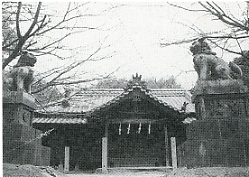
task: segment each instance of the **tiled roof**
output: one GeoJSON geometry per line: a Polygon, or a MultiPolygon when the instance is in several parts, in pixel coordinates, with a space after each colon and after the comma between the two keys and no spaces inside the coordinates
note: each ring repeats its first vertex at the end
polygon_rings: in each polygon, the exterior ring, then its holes
{"type": "MultiPolygon", "coordinates": [[[[177,111],[181,112],[181,108],[184,102],[185,102],[189,103],[191,98],[187,91],[178,89],[167,89],[161,90],[162,89],[152,90],[149,92],[148,92],[140,87],[141,86],[134,86],[133,88],[128,90],[120,95],[102,105],[95,108],[89,111],[91,113],[95,111],[98,111],[109,105],[118,103],[122,98],[129,94],[129,92],[132,92],[134,88],[139,88],[144,94],[148,96],[155,101],[165,106],[173,109],[176,111],[177,111]]],[[[195,105],[192,104],[188,105],[186,110],[190,112],[194,112],[195,111],[194,106],[195,105]]]]}
{"type": "MultiPolygon", "coordinates": [[[[51,113],[51,112],[56,113],[82,113],[90,111],[95,109],[106,104],[111,101],[111,102],[115,102],[121,95],[121,97],[127,94],[129,92],[124,92],[123,89],[103,89],[97,90],[89,90],[81,91],[83,92],[77,94],[72,98],[71,98],[69,102],[70,106],[65,108],[60,105],[57,105],[46,108],[46,112],[51,113]]],[[[172,107],[176,110],[180,111],[180,110],[182,106],[183,102],[185,102],[189,103],[186,108],[186,112],[195,112],[194,104],[191,104],[191,95],[188,91],[180,89],[151,89],[150,92],[144,92],[152,98],[162,103],[166,103],[167,105],[172,107]]],[[[40,111],[44,112],[44,110],[40,111]]]]}
{"type": "Polygon", "coordinates": [[[59,117],[53,118],[46,118],[43,117],[39,118],[35,118],[33,119],[33,123],[38,123],[43,124],[41,123],[54,124],[85,124],[87,123],[87,119],[83,118],[67,118],[63,117],[57,118],[59,117]]]}
{"type": "Polygon", "coordinates": [[[195,105],[191,103],[191,95],[189,91],[178,89],[153,89],[155,90],[151,90],[151,94],[159,100],[163,102],[163,103],[167,103],[167,104],[172,106],[176,110],[180,111],[182,106],[184,102],[189,103],[186,107],[186,113],[195,112],[195,105]]]}
{"type": "MultiPolygon", "coordinates": [[[[122,89],[97,89],[95,90],[85,90],[71,98],[69,102],[70,106],[65,108],[64,109],[61,105],[57,105],[46,108],[46,113],[71,113],[69,114],[76,113],[80,114],[86,113],[90,114],[112,104],[118,103],[118,101],[124,97],[132,91],[132,89],[125,91],[122,89]]],[[[148,92],[140,88],[146,95],[158,102],[158,103],[171,108],[177,111],[181,112],[181,108],[184,102],[189,103],[186,108],[186,113],[191,113],[195,112],[195,106],[191,102],[191,95],[188,91],[181,89],[152,89],[148,92]]],[[[34,123],[70,123],[74,124],[81,123],[85,124],[85,120],[80,118],[60,118],[34,118],[34,123]]],[[[43,112],[45,111],[40,111],[43,112]]]]}
{"type": "MultiPolygon", "coordinates": [[[[46,112],[51,113],[51,112],[56,113],[80,113],[87,112],[95,108],[107,103],[109,101],[117,97],[123,93],[123,89],[101,89],[97,90],[85,90],[80,93],[77,94],[69,100],[69,102],[70,106],[65,108],[60,105],[50,106],[52,107],[45,108],[46,112]]],[[[44,110],[40,110],[43,112],[44,112],[44,110]]]]}

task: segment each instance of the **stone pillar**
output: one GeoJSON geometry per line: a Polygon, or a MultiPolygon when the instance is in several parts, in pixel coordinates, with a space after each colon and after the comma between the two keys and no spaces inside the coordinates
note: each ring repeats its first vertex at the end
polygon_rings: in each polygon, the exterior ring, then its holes
{"type": "Polygon", "coordinates": [[[194,167],[208,167],[225,166],[223,167],[245,166],[249,166],[249,155],[248,151],[249,147],[249,112],[248,108],[249,102],[249,93],[225,93],[223,94],[215,94],[197,95],[195,100],[197,116],[198,120],[192,122],[186,129],[187,141],[183,145],[184,148],[182,149],[184,156],[182,157],[183,165],[191,168],[194,167]]]}
{"type": "Polygon", "coordinates": [[[70,147],[69,146],[65,146],[65,153],[64,168],[64,172],[66,172],[64,173],[69,172],[70,162],[69,164],[70,160],[70,147]]]}
{"type": "Polygon", "coordinates": [[[171,138],[171,149],[172,161],[172,165],[173,169],[176,169],[177,167],[177,161],[176,146],[176,141],[175,137],[171,137],[170,140],[171,138]]]}
{"type": "Polygon", "coordinates": [[[50,148],[42,146],[41,138],[36,139],[41,135],[42,132],[32,127],[32,120],[36,107],[35,100],[33,96],[25,92],[19,91],[12,91],[4,90],[3,93],[3,163],[27,164],[40,165],[48,166],[50,161],[46,155],[50,153],[50,148]]]}
{"type": "Polygon", "coordinates": [[[192,122],[186,129],[187,141],[181,145],[181,161],[183,165],[191,168],[194,167],[220,167],[249,166],[249,155],[248,151],[249,147],[249,116],[248,112],[249,92],[246,81],[246,78],[242,75],[246,75],[238,66],[232,63],[226,64],[223,59],[217,57],[215,52],[213,52],[207,42],[202,38],[192,44],[190,50],[194,56],[193,60],[195,65],[194,67],[199,75],[193,91],[192,100],[195,104],[197,120],[192,122]],[[212,63],[213,69],[210,67],[209,63],[212,63]]]}

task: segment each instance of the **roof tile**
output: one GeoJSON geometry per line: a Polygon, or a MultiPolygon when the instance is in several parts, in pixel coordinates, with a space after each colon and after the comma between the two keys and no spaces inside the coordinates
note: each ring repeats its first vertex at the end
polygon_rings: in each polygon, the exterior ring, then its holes
{"type": "Polygon", "coordinates": [[[87,119],[83,118],[85,119],[81,118],[62,118],[64,117],[56,118],[47,118],[41,117],[43,118],[34,118],[33,123],[37,123],[41,124],[45,123],[48,124],[46,123],[55,124],[85,124],[87,123],[87,119]]]}
{"type": "MultiPolygon", "coordinates": [[[[62,106],[58,105],[46,108],[46,112],[41,110],[37,112],[50,113],[87,113],[85,112],[91,113],[94,111],[99,110],[104,107],[113,104],[118,103],[119,100],[127,95],[128,93],[134,89],[130,89],[126,92],[122,89],[98,89],[94,90],[85,90],[80,93],[76,95],[69,101],[70,107],[63,108],[62,106]]],[[[175,110],[180,112],[182,106],[184,102],[189,103],[186,108],[186,113],[195,112],[195,106],[191,102],[191,95],[188,91],[181,89],[152,89],[148,92],[139,87],[143,92],[151,98],[160,103],[175,110]]],[[[59,118],[34,118],[34,123],[54,123],[71,124],[86,123],[86,120],[77,118],[65,118],[61,117],[59,118]]]]}

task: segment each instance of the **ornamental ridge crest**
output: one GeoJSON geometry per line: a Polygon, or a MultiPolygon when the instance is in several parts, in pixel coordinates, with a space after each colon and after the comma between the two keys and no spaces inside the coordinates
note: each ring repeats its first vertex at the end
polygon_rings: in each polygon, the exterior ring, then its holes
{"type": "Polygon", "coordinates": [[[126,91],[130,89],[136,88],[140,88],[145,90],[148,91],[146,82],[141,80],[142,79],[142,75],[138,75],[138,73],[136,73],[135,77],[133,74],[132,76],[132,80],[130,80],[127,84],[126,88],[124,90],[126,91]]]}

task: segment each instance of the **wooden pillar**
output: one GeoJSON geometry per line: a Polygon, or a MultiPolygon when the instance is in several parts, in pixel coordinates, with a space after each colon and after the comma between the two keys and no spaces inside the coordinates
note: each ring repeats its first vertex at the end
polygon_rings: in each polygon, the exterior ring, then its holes
{"type": "Polygon", "coordinates": [[[171,137],[171,147],[172,161],[172,165],[173,169],[176,169],[177,167],[177,162],[176,147],[176,141],[175,137],[171,137]]]}
{"type": "Polygon", "coordinates": [[[69,172],[69,167],[70,153],[70,147],[66,146],[65,147],[65,157],[64,168],[64,172],[69,172]]]}
{"type": "Polygon", "coordinates": [[[166,167],[170,166],[169,165],[169,156],[168,141],[168,137],[167,126],[166,124],[164,128],[165,134],[165,153],[166,167]]]}
{"type": "Polygon", "coordinates": [[[107,157],[108,159],[107,146],[107,137],[103,137],[102,140],[102,171],[103,173],[107,173],[107,166],[108,162],[107,157]]]}
{"type": "Polygon", "coordinates": [[[108,129],[109,123],[110,122],[106,121],[105,128],[105,137],[102,138],[102,173],[107,173],[108,171],[107,172],[108,164],[108,129]]]}

